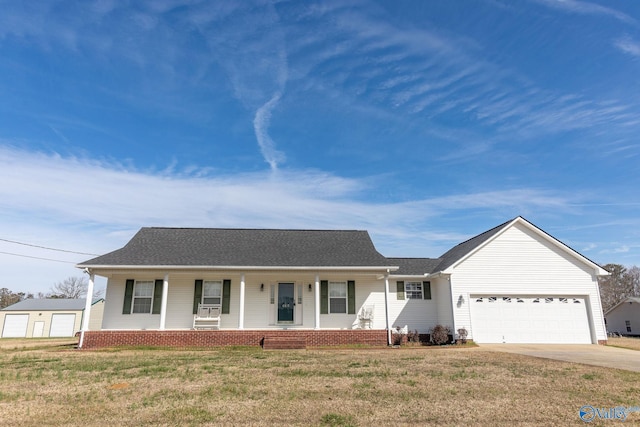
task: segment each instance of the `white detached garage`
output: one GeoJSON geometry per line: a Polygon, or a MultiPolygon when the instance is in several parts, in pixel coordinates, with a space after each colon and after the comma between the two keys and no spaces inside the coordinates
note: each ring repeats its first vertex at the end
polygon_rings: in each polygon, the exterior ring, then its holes
{"type": "Polygon", "coordinates": [[[445,254],[438,271],[430,276],[449,284],[451,292],[454,330],[466,328],[470,338],[479,343],[563,343],[590,344],[606,340],[606,335],[600,300],[597,277],[609,274],[598,265],[522,218],[518,217],[457,246],[445,254]]]}
{"type": "MultiPolygon", "coordinates": [[[[1,338],[28,338],[51,337],[73,337],[80,329],[85,306],[85,300],[77,299],[27,299],[0,310],[0,322],[1,338]]],[[[91,314],[92,329],[100,329],[104,303],[104,299],[100,299],[93,302],[91,314]]]]}

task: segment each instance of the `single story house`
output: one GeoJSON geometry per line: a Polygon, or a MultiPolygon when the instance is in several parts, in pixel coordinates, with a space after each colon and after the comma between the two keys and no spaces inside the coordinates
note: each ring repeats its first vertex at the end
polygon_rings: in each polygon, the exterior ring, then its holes
{"type": "Polygon", "coordinates": [[[426,335],[436,324],[449,327],[455,339],[459,329],[466,329],[469,338],[481,343],[602,343],[607,340],[597,280],[606,270],[519,216],[458,245],[437,258],[387,258],[378,252],[366,231],[180,228],[142,228],[123,248],[76,265],[90,274],[90,287],[96,274],[108,278],[102,331],[85,331],[84,348],[118,345],[265,345],[275,339],[298,340],[309,346],[357,343],[385,345],[392,342],[392,333],[400,328],[426,335]]]}
{"type": "Polygon", "coordinates": [[[620,302],[610,309],[604,314],[608,332],[629,336],[640,336],[640,297],[628,297],[620,302]]]}
{"type": "MultiPolygon", "coordinates": [[[[85,307],[85,299],[26,299],[0,310],[0,328],[2,338],[72,337],[80,331],[85,307]]],[[[94,301],[91,306],[89,328],[100,331],[105,301],[101,298],[94,301]]]]}

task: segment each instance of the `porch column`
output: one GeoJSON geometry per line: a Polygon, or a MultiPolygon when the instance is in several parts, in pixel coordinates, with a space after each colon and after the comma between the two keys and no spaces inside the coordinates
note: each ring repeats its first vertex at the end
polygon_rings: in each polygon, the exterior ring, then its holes
{"type": "Polygon", "coordinates": [[[169,276],[167,272],[164,277],[163,283],[162,294],[161,306],[160,317],[160,330],[165,330],[166,320],[167,302],[168,292],[169,280],[169,276]]]}
{"type": "Polygon", "coordinates": [[[82,349],[84,338],[84,333],[89,327],[90,313],[92,304],[94,284],[94,274],[89,272],[89,280],[85,304],[85,308],[83,314],[82,324],[79,344],[78,347],[82,349]]]}
{"type": "Polygon", "coordinates": [[[388,306],[389,296],[389,280],[388,273],[384,275],[385,283],[385,313],[386,321],[387,337],[388,345],[391,345],[391,338],[390,315],[388,306]]]}
{"type": "Polygon", "coordinates": [[[244,322],[245,300],[245,275],[243,274],[241,275],[240,286],[239,311],[239,314],[238,329],[244,329],[244,322]]]}
{"type": "Polygon", "coordinates": [[[315,322],[314,329],[319,330],[320,328],[320,284],[319,277],[317,274],[315,277],[314,300],[315,312],[314,310],[315,316],[315,322]]]}

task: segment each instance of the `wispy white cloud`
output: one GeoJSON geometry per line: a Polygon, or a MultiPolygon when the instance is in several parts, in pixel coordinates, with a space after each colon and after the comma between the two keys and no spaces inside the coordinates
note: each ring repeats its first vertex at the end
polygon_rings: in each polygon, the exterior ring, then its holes
{"type": "Polygon", "coordinates": [[[614,46],[621,50],[623,52],[627,54],[631,55],[635,57],[640,57],[640,41],[634,40],[628,36],[624,36],[626,37],[619,38],[614,41],[614,46]]]}
{"type": "Polygon", "coordinates": [[[613,8],[604,6],[590,2],[574,0],[533,0],[536,2],[555,9],[578,14],[608,16],[616,19],[622,22],[630,24],[637,24],[637,20],[630,16],[613,8]]]}

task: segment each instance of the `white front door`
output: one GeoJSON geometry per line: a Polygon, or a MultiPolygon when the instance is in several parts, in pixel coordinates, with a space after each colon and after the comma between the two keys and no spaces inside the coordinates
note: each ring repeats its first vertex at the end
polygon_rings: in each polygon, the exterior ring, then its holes
{"type": "Polygon", "coordinates": [[[590,324],[587,313],[587,300],[583,297],[562,297],[547,295],[519,296],[509,295],[499,295],[493,296],[478,295],[470,297],[471,311],[472,338],[476,343],[537,343],[592,344],[590,324]]]}

